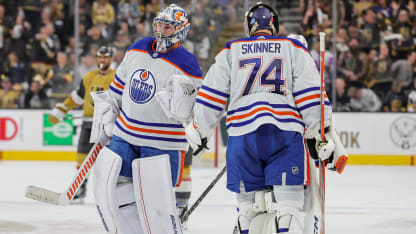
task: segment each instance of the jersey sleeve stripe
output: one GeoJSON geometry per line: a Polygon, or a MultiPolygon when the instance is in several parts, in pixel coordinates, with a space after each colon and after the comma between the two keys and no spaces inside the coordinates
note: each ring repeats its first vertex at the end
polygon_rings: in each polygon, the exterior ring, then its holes
{"type": "Polygon", "coordinates": [[[292,116],[301,119],[302,117],[297,113],[290,111],[277,111],[272,109],[268,107],[259,107],[247,113],[239,115],[235,115],[226,119],[226,122],[229,122],[235,120],[239,120],[252,116],[256,115],[258,112],[267,111],[265,112],[270,112],[276,115],[283,116],[287,115],[288,116],[292,116]]]}
{"type": "Polygon", "coordinates": [[[295,92],[293,94],[294,97],[301,95],[308,92],[315,91],[320,91],[320,87],[311,87],[309,88],[295,92]]]}
{"type": "Polygon", "coordinates": [[[124,86],[120,84],[114,79],[112,83],[113,85],[121,89],[124,89],[124,86]]]}
{"type": "Polygon", "coordinates": [[[196,101],[196,103],[198,103],[210,108],[218,111],[222,111],[223,109],[223,108],[216,106],[207,102],[197,98],[196,101]]]}
{"type": "MultiPolygon", "coordinates": [[[[301,98],[295,101],[297,102],[294,103],[299,104],[306,101],[314,99],[318,99],[320,98],[320,94],[314,94],[312,95],[311,95],[301,98]]],[[[327,94],[325,93],[324,97],[327,98],[328,98],[327,94]]]]}
{"type": "Polygon", "coordinates": [[[118,128],[125,133],[129,135],[137,138],[141,138],[149,140],[163,141],[174,142],[178,142],[185,143],[187,142],[186,138],[180,138],[182,139],[176,138],[169,138],[165,137],[153,136],[144,135],[133,133],[123,128],[119,123],[120,122],[117,122],[115,123],[118,128]]]}
{"type": "Polygon", "coordinates": [[[118,83],[119,83],[124,87],[125,86],[125,82],[122,81],[117,75],[116,73],[115,76],[115,81],[116,79],[118,83]]]}
{"type": "Polygon", "coordinates": [[[227,98],[229,98],[229,94],[227,94],[217,90],[204,85],[203,86],[202,84],[201,89],[206,90],[217,95],[227,98]]]}
{"type": "Polygon", "coordinates": [[[223,105],[226,105],[227,101],[223,100],[222,100],[218,98],[213,97],[203,92],[203,90],[200,90],[197,94],[198,97],[200,97],[216,102],[223,105]]]}
{"type": "Polygon", "coordinates": [[[74,102],[75,103],[78,105],[79,105],[83,104],[84,100],[83,98],[78,95],[77,90],[75,90],[71,92],[70,96],[74,102]]]}
{"type": "MultiPolygon", "coordinates": [[[[320,105],[320,101],[316,101],[318,102],[312,102],[303,106],[299,107],[298,110],[300,111],[304,111],[306,109],[310,108],[314,106],[318,106],[320,105]]],[[[326,101],[324,102],[325,106],[331,106],[330,102],[328,101],[326,101]]]]}
{"type": "Polygon", "coordinates": [[[110,84],[110,88],[109,86],[110,90],[119,95],[122,95],[122,91],[119,90],[115,88],[111,85],[110,84]]]}

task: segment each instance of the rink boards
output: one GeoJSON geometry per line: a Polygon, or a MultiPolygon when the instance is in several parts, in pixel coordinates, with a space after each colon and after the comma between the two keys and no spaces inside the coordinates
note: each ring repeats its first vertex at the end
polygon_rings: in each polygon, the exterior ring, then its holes
{"type": "MultiPolygon", "coordinates": [[[[411,113],[335,113],[336,127],[343,143],[350,154],[349,164],[394,165],[413,165],[416,151],[416,115],[411,113]]],[[[68,161],[75,160],[76,154],[76,145],[80,133],[73,128],[81,123],[81,119],[67,119],[64,123],[53,126],[47,121],[48,110],[0,110],[0,160],[61,160],[68,161]]],[[[202,158],[206,160],[214,160],[214,150],[206,151],[202,158]]],[[[81,111],[72,111],[71,116],[81,116],[81,111]]],[[[221,146],[219,152],[220,157],[224,157],[224,146],[221,146]]],[[[214,139],[209,144],[214,148],[214,139]]]]}

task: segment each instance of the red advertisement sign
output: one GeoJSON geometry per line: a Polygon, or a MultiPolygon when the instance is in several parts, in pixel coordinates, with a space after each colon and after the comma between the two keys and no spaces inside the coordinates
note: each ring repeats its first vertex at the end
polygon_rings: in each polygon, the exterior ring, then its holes
{"type": "Polygon", "coordinates": [[[9,141],[15,138],[18,132],[18,126],[15,120],[9,117],[0,117],[0,141],[9,141]]]}

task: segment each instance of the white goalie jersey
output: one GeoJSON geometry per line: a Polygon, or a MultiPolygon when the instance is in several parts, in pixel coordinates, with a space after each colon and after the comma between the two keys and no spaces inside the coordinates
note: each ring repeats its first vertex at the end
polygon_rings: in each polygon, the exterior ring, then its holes
{"type": "MultiPolygon", "coordinates": [[[[320,75],[312,58],[309,51],[297,40],[281,37],[262,35],[257,35],[228,42],[223,50],[218,53],[215,64],[212,65],[207,74],[197,95],[196,104],[194,109],[196,118],[194,122],[202,136],[215,127],[223,111],[227,109],[226,125],[229,135],[236,136],[250,133],[263,124],[272,124],[283,130],[304,133],[305,127],[309,127],[320,121],[320,75]]],[[[331,106],[325,93],[325,119],[331,119],[331,106]]]]}
{"type": "Polygon", "coordinates": [[[141,40],[133,44],[127,52],[122,62],[117,69],[115,77],[110,87],[110,93],[117,101],[121,109],[116,121],[113,131],[113,135],[123,138],[128,142],[135,145],[147,146],[167,150],[186,150],[188,146],[185,134],[184,128],[180,122],[168,117],[156,97],[156,93],[166,88],[168,81],[175,77],[175,75],[186,76],[195,90],[200,86],[202,79],[202,73],[195,57],[181,46],[166,53],[157,53],[153,48],[156,39],[148,37],[141,40]]]}

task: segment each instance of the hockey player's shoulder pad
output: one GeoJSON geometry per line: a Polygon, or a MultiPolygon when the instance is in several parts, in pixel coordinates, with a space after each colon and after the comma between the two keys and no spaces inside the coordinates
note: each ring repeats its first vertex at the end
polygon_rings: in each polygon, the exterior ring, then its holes
{"type": "Polygon", "coordinates": [[[187,75],[196,78],[201,79],[202,77],[202,72],[197,60],[197,58],[191,53],[184,48],[183,47],[179,47],[167,53],[164,59],[168,60],[170,62],[178,67],[187,75]]]}
{"type": "Polygon", "coordinates": [[[133,50],[137,50],[150,51],[148,52],[152,51],[152,46],[154,42],[156,39],[152,37],[145,37],[135,42],[129,47],[127,51],[133,50]]]}

